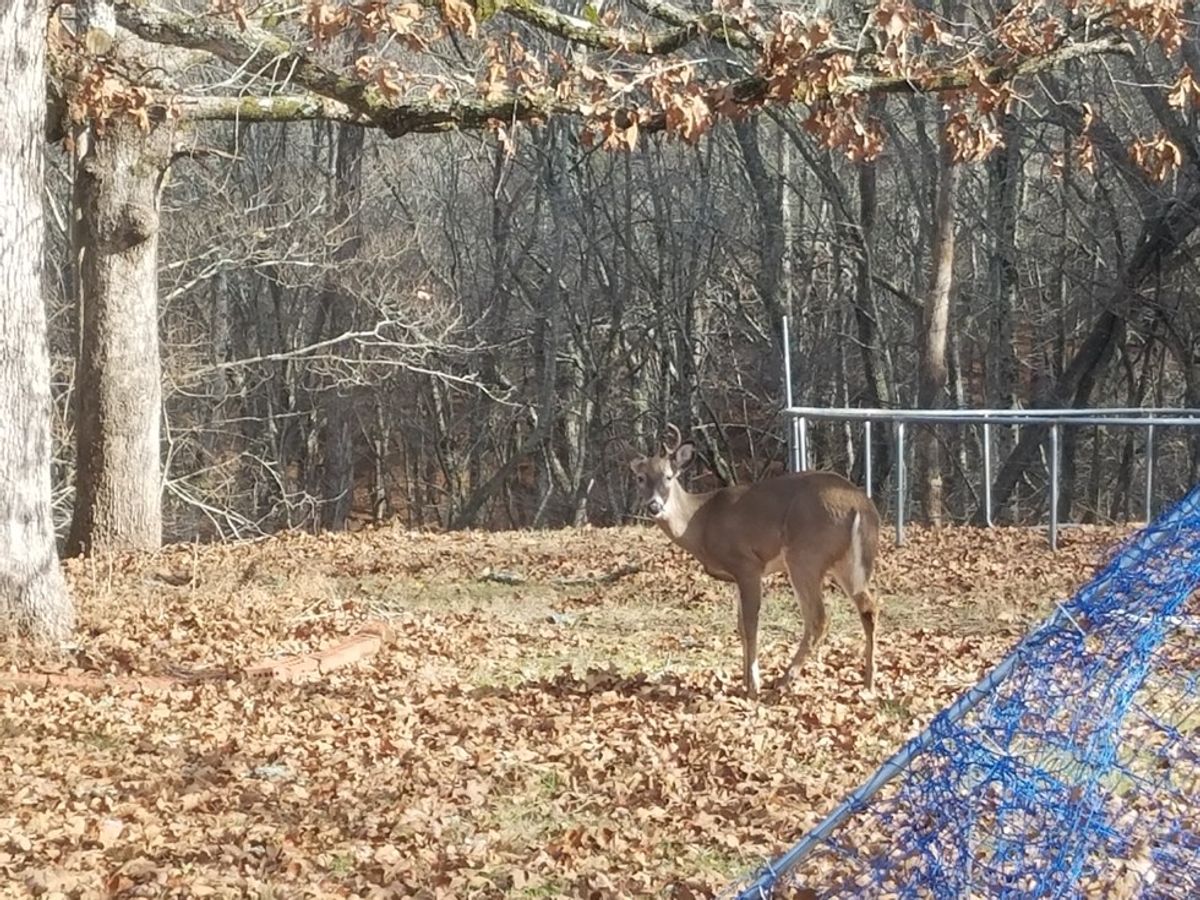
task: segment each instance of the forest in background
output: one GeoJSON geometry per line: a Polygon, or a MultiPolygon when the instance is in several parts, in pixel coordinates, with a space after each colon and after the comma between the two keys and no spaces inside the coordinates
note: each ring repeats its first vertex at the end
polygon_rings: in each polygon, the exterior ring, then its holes
{"type": "MultiPolygon", "coordinates": [[[[797,403],[883,407],[1200,406],[1192,233],[1197,223],[1196,46],[1182,5],[1175,42],[1140,42],[1121,55],[1073,58],[992,93],[992,107],[966,117],[963,91],[927,96],[882,91],[865,101],[863,146],[839,147],[809,107],[775,106],[752,118],[717,122],[693,142],[617,131],[627,149],[607,153],[569,118],[474,133],[393,135],[325,114],[310,122],[189,121],[142,127],[115,116],[92,152],[128,176],[93,189],[91,203],[154,212],[153,241],[117,293],[157,292],[156,319],[147,322],[144,303],[100,322],[83,317],[72,262],[72,206],[90,201],[70,140],[47,147],[47,281],[55,408],[55,521],[71,552],[86,546],[92,529],[75,502],[81,458],[86,478],[112,423],[80,422],[79,411],[122,408],[96,392],[82,333],[142,329],[106,354],[146,391],[161,390],[162,534],[168,540],[236,538],[283,528],[332,528],[395,516],[411,527],[540,527],[625,521],[638,513],[625,461],[655,446],[668,420],[694,431],[713,484],[760,477],[784,468],[781,318],[791,316],[797,403]],[[147,366],[157,332],[162,376],[147,366]]],[[[1087,428],[1065,432],[1062,517],[1094,522],[1139,515],[1144,433],[1087,428]]],[[[980,509],[978,429],[918,433],[914,510],[931,522],[970,520],[980,509]]],[[[1044,514],[1046,431],[995,428],[995,494],[1004,520],[1031,521],[1044,514]]],[[[150,84],[155,67],[185,73],[194,95],[252,79],[202,52],[149,43],[122,29],[109,61],[132,81],[150,84]]],[[[1056,20],[1044,5],[948,6],[937,19],[951,30],[1022,20],[1022,36],[1056,20]]],[[[1157,436],[1160,496],[1173,496],[1194,480],[1198,445],[1175,430],[1157,436]]],[[[862,478],[860,432],[822,425],[811,436],[814,463],[862,478]]],[[[515,48],[552,58],[565,44],[520,22],[482,56],[514,73],[515,48]]],[[[885,491],[893,447],[884,428],[876,429],[876,484],[885,491]]],[[[324,59],[355,59],[362,37],[331,36],[324,59]]],[[[148,13],[118,2],[121,24],[144,28],[148,13]]],[[[259,70],[255,84],[287,80],[259,70]]],[[[128,474],[145,467],[130,454],[128,474]]]]}

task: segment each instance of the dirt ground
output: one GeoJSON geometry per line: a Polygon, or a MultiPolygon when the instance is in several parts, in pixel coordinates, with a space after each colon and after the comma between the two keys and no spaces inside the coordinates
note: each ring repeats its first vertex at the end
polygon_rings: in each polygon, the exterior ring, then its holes
{"type": "MultiPolygon", "coordinates": [[[[388,527],[342,536],[290,536],[234,546],[181,546],[153,555],[72,562],[69,571],[82,619],[75,648],[51,653],[0,640],[0,671],[102,676],[113,684],[98,691],[0,686],[0,896],[512,896],[707,896],[786,848],[941,708],[993,666],[1024,631],[1085,580],[1123,531],[1071,528],[1057,554],[1049,553],[1043,532],[1022,529],[911,531],[905,548],[884,547],[874,586],[882,604],[878,689],[869,697],[860,688],[861,632],[852,605],[830,588],[831,642],[787,693],[752,702],[742,696],[733,597],[651,527],[508,533],[411,533],[388,527]],[[320,649],[379,617],[391,622],[395,641],[361,664],[292,683],[239,677],[256,658],[320,649]],[[197,672],[196,680],[163,692],[119,688],[117,678],[197,672]]],[[[765,601],[762,647],[765,681],[779,675],[801,627],[785,581],[775,578],[765,601]]]]}

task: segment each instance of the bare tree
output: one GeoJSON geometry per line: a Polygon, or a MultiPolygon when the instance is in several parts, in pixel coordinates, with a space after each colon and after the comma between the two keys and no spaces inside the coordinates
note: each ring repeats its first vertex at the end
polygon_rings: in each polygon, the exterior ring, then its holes
{"type": "Polygon", "coordinates": [[[6,422],[0,442],[0,468],[3,472],[0,507],[0,621],[41,639],[61,639],[73,627],[73,603],[58,563],[51,512],[49,360],[41,285],[43,240],[42,185],[45,120],[45,3],[19,0],[0,8],[0,118],[5,124],[0,135],[0,291],[0,409],[6,422]]]}

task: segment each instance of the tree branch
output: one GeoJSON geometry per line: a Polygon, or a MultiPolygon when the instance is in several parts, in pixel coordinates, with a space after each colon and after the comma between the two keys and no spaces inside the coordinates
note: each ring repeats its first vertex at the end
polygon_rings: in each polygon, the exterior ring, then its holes
{"type": "Polygon", "coordinates": [[[250,22],[241,30],[230,20],[214,15],[200,17],[171,13],[134,0],[120,0],[115,5],[119,24],[146,40],[154,43],[206,51],[227,62],[250,67],[273,67],[288,73],[288,79],[316,93],[335,99],[360,112],[368,112],[371,104],[367,101],[368,85],[361,81],[347,77],[313,60],[308,54],[285,39],[250,22]]]}
{"type": "MultiPolygon", "coordinates": [[[[679,15],[669,18],[660,14],[656,17],[677,27],[656,33],[639,32],[624,28],[609,28],[562,12],[530,0],[497,0],[495,9],[534,27],[544,33],[595,49],[623,51],[641,55],[658,56],[674,52],[693,42],[709,37],[723,41],[734,41],[733,33],[728,31],[725,18],[717,13],[691,15],[678,11],[679,15]]],[[[438,8],[437,0],[420,0],[427,7],[438,8]]],[[[647,7],[658,5],[651,1],[647,7]]]]}
{"type": "MultiPolygon", "coordinates": [[[[409,133],[482,128],[493,123],[583,114],[578,100],[561,100],[551,88],[479,98],[389,100],[374,86],[342,74],[313,60],[305,50],[251,22],[241,29],[220,17],[199,18],[169,13],[131,0],[119,0],[116,5],[119,24],[149,41],[207,51],[226,61],[244,67],[270,68],[287,73],[285,80],[344,105],[348,111],[396,138],[409,133]]],[[[993,83],[1034,75],[1078,58],[1130,51],[1122,36],[1110,32],[1079,43],[1065,41],[1056,49],[1040,56],[983,67],[964,65],[914,78],[861,71],[847,75],[833,91],[833,95],[883,93],[932,93],[966,88],[978,78],[993,83]]],[[[771,82],[762,76],[754,75],[712,87],[705,97],[711,108],[760,106],[769,99],[771,82]]],[[[527,0],[509,0],[504,9],[554,33],[579,27],[574,19],[527,0]]],[[[643,133],[667,129],[667,112],[658,111],[637,123],[643,133]]],[[[575,32],[592,40],[609,40],[611,30],[588,26],[575,32]]],[[[641,0],[661,15],[677,15],[664,1],[641,0]]],[[[281,115],[285,106],[276,106],[271,112],[281,115]]],[[[801,84],[797,96],[807,88],[801,84]]]]}
{"type": "Polygon", "coordinates": [[[753,51],[760,51],[766,40],[761,28],[753,36],[741,30],[729,27],[728,19],[716,12],[697,16],[665,0],[631,0],[632,5],[649,16],[679,27],[699,27],[712,34],[714,39],[741,49],[753,51]]]}
{"type": "Polygon", "coordinates": [[[154,98],[164,105],[170,104],[190,120],[205,121],[229,121],[253,123],[316,120],[334,121],[365,126],[375,124],[367,117],[351,109],[340,101],[310,93],[271,96],[267,97],[246,95],[236,96],[179,95],[154,98]]]}

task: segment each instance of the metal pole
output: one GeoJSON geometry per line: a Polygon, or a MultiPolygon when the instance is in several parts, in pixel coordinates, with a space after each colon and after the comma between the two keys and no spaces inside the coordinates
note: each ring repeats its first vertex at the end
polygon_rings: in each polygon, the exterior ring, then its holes
{"type": "Polygon", "coordinates": [[[897,476],[896,480],[897,494],[896,525],[896,546],[903,545],[904,533],[904,521],[906,494],[906,476],[904,452],[905,423],[901,421],[896,423],[896,468],[897,476]]]}
{"type": "Polygon", "coordinates": [[[1145,519],[1148,524],[1152,520],[1153,497],[1154,467],[1154,444],[1155,426],[1152,424],[1147,427],[1146,448],[1145,452],[1146,464],[1145,509],[1145,519]]]}
{"type": "Polygon", "coordinates": [[[873,496],[872,447],[872,423],[869,419],[864,422],[865,442],[865,471],[866,493],[869,498],[873,496]]]}
{"type": "Polygon", "coordinates": [[[992,497],[991,456],[990,423],[984,422],[982,429],[983,433],[984,477],[985,522],[988,527],[993,527],[992,497]]]}
{"type": "Polygon", "coordinates": [[[799,430],[798,433],[798,471],[806,471],[808,468],[808,461],[807,418],[801,417],[798,421],[799,430]]]}
{"type": "MultiPolygon", "coordinates": [[[[791,409],[794,405],[790,343],[790,320],[789,316],[782,316],[782,338],[783,342],[785,403],[787,408],[791,409]]],[[[793,417],[788,416],[789,423],[788,436],[788,456],[791,472],[799,471],[799,452],[797,423],[793,417]]]]}
{"type": "Polygon", "coordinates": [[[1060,425],[1056,422],[1051,427],[1050,489],[1050,515],[1049,538],[1051,550],[1057,550],[1059,485],[1059,449],[1060,425]]]}

